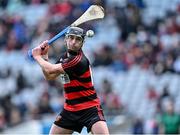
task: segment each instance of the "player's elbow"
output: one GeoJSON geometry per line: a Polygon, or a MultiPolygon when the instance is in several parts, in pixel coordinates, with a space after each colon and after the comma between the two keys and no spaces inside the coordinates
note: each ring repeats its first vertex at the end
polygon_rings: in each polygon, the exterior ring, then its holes
{"type": "Polygon", "coordinates": [[[48,77],[49,76],[54,73],[53,72],[53,71],[49,69],[46,69],[45,71],[48,77]]]}
{"type": "Polygon", "coordinates": [[[43,71],[45,72],[46,76],[52,76],[50,75],[55,73],[55,70],[52,68],[44,68],[43,71]]]}
{"type": "Polygon", "coordinates": [[[61,65],[62,64],[56,64],[52,65],[52,66],[45,69],[46,73],[50,75],[51,74],[60,74],[64,73],[64,71],[61,65]]]}
{"type": "Polygon", "coordinates": [[[49,81],[55,80],[55,78],[49,77],[45,77],[46,80],[49,81]]]}
{"type": "Polygon", "coordinates": [[[44,74],[44,78],[48,81],[51,81],[56,79],[58,75],[56,74],[44,74]]]}

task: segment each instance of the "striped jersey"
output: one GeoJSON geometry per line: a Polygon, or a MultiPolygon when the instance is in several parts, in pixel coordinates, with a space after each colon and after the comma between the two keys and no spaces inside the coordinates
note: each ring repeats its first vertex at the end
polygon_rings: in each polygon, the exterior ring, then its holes
{"type": "Polygon", "coordinates": [[[65,99],[64,108],[65,109],[69,111],[77,111],[89,108],[100,105],[100,101],[97,95],[92,82],[91,71],[89,60],[87,58],[84,54],[82,50],[78,52],[76,52],[68,51],[68,56],[67,53],[64,54],[57,63],[62,63],[62,66],[65,72],[65,74],[61,74],[61,80],[64,85],[64,95],[65,99]]]}

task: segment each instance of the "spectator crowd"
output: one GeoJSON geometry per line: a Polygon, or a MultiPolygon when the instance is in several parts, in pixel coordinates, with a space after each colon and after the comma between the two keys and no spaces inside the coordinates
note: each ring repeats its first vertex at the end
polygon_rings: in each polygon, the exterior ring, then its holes
{"type": "MultiPolygon", "coordinates": [[[[164,17],[160,18],[149,18],[150,20],[145,20],[143,13],[147,6],[143,0],[127,0],[126,4],[121,6],[115,4],[109,5],[111,0],[29,0],[0,0],[0,53],[4,52],[9,53],[15,52],[23,54],[25,56],[28,50],[29,49],[34,47],[43,40],[49,39],[74,21],[92,4],[97,4],[104,7],[107,16],[106,20],[113,18],[116,26],[119,33],[116,40],[115,44],[103,43],[103,39],[98,49],[92,49],[89,53],[91,56],[91,62],[94,68],[101,67],[108,67],[115,72],[126,72],[134,66],[138,66],[144,70],[150,70],[154,74],[158,76],[168,72],[179,75],[180,73],[180,2],[176,5],[176,9],[167,11],[164,17]]],[[[62,87],[58,80],[46,82],[43,77],[35,84],[29,83],[23,72],[19,71],[15,76],[12,69],[16,67],[15,61],[12,67],[1,68],[0,73],[0,80],[2,81],[1,85],[8,85],[8,83],[3,84],[3,80],[13,80],[14,83],[10,84],[10,86],[14,86],[12,91],[3,95],[0,94],[0,132],[7,128],[18,124],[26,120],[33,119],[40,119],[45,114],[53,114],[58,113],[61,108],[64,101],[62,97],[63,92],[62,87]]],[[[106,110],[116,110],[112,112],[117,113],[121,112],[120,110],[125,109],[121,101],[120,97],[113,93],[113,89],[107,79],[102,81],[101,88],[98,92],[101,98],[102,103],[106,110]]],[[[57,44],[63,44],[60,38],[50,49],[49,53],[51,60],[57,60],[56,56],[64,51],[64,47],[57,44]]],[[[82,25],[85,30],[92,29],[98,34],[100,27],[97,22],[88,22],[82,25]]],[[[138,128],[134,129],[134,133],[143,133],[141,125],[141,120],[137,118],[136,123],[138,128]]],[[[148,97],[150,100],[157,99],[158,97],[151,86],[148,97]]],[[[107,38],[111,35],[118,33],[110,33],[106,32],[107,38]]],[[[158,100],[159,105],[161,101],[161,97],[158,100]]],[[[168,110],[173,111],[169,106],[168,110]]],[[[97,44],[95,40],[93,44],[97,44]]],[[[157,106],[160,110],[161,106],[157,106]]],[[[107,111],[107,114],[111,113],[107,111]]]]}

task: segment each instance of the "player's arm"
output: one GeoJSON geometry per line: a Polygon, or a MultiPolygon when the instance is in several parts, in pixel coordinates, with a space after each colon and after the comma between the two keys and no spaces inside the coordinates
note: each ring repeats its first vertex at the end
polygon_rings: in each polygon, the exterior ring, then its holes
{"type": "Polygon", "coordinates": [[[46,61],[40,56],[36,57],[35,58],[35,59],[41,67],[45,77],[47,80],[52,80],[56,79],[57,75],[58,77],[60,73],[61,74],[65,73],[62,67],[61,63],[56,64],[52,64],[46,61]]]}
{"type": "Polygon", "coordinates": [[[61,74],[56,73],[52,74],[53,73],[49,74],[45,71],[43,70],[42,69],[45,79],[48,80],[54,80],[61,74]]]}
{"type": "Polygon", "coordinates": [[[49,62],[43,59],[42,56],[43,55],[47,53],[49,47],[48,45],[48,41],[45,41],[37,47],[33,49],[32,53],[34,58],[40,66],[41,67],[45,77],[47,80],[51,80],[56,79],[56,77],[60,74],[61,74],[65,73],[62,67],[61,63],[56,64],[52,64],[49,62]],[[44,53],[42,50],[43,47],[44,53]]]}
{"type": "MultiPolygon", "coordinates": [[[[60,75],[56,73],[51,74],[53,73],[49,74],[44,70],[42,69],[44,76],[46,80],[54,80],[60,75]]],[[[44,60],[47,61],[49,60],[48,55],[48,51],[43,57],[44,60]]]]}
{"type": "Polygon", "coordinates": [[[43,60],[42,58],[40,58],[36,59],[36,60],[41,67],[44,75],[47,81],[48,80],[53,80],[57,78],[60,74],[64,73],[64,71],[61,65],[62,64],[52,64],[48,62],[43,60]]]}

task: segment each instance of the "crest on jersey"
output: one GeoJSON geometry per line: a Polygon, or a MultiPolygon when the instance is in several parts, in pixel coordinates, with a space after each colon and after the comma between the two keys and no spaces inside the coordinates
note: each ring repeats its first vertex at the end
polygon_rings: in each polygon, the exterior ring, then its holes
{"type": "Polygon", "coordinates": [[[66,84],[71,82],[70,81],[68,74],[64,73],[66,74],[60,74],[60,79],[62,84],[66,84]]]}

